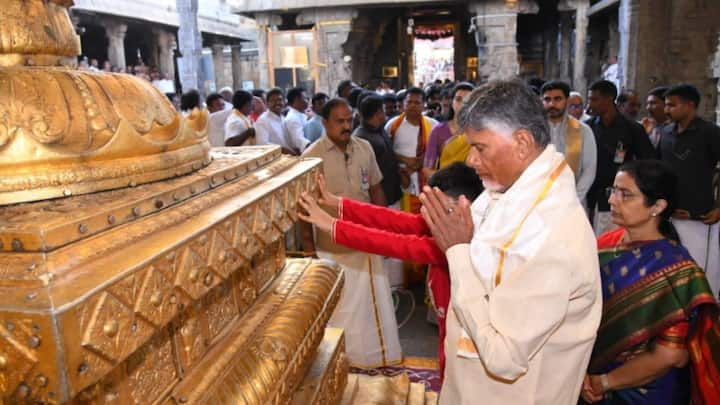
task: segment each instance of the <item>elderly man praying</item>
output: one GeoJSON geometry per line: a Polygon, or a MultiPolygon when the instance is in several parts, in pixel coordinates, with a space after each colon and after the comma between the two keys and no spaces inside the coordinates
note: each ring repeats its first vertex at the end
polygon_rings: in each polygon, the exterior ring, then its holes
{"type": "Polygon", "coordinates": [[[447,319],[446,355],[447,361],[445,379],[440,396],[440,404],[521,404],[574,405],[577,401],[601,317],[602,299],[595,237],[577,196],[572,172],[564,158],[552,145],[542,105],[536,94],[519,82],[491,82],[474,91],[461,111],[458,123],[465,131],[471,148],[467,162],[481,178],[486,191],[471,204],[463,198],[456,206],[437,189],[424,188],[422,213],[441,249],[446,251],[451,279],[451,303],[447,319]]]}

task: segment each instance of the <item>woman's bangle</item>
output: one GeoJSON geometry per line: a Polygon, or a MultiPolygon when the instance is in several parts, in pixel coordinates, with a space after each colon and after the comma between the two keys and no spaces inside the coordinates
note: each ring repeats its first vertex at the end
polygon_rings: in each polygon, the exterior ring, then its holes
{"type": "Polygon", "coordinates": [[[609,382],[608,375],[606,374],[601,374],[599,378],[600,378],[600,380],[603,390],[604,393],[611,391],[611,388],[609,382]]]}

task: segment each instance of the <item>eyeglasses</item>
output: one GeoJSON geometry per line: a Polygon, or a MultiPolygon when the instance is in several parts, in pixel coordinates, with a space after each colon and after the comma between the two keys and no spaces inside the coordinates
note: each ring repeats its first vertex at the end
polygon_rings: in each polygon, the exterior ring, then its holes
{"type": "Polygon", "coordinates": [[[614,195],[624,202],[629,200],[635,197],[636,195],[627,191],[627,190],[614,187],[607,187],[605,190],[607,198],[609,198],[614,195]]]}

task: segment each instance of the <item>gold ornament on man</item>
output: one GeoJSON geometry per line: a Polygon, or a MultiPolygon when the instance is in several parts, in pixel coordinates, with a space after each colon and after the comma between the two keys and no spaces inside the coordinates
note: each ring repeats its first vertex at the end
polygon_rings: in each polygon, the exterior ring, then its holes
{"type": "Polygon", "coordinates": [[[76,58],[80,51],[80,41],[73,28],[66,7],[73,5],[71,0],[6,0],[0,10],[0,205],[39,200],[93,192],[160,180],[188,173],[207,165],[210,161],[207,137],[207,111],[195,110],[185,119],[177,113],[169,100],[148,82],[130,75],[80,71],[75,68],[76,58]]]}

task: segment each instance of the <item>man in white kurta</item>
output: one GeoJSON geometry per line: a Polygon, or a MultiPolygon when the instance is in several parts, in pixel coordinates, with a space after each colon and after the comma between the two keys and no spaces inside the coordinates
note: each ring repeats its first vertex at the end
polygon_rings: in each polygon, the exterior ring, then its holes
{"type": "Polygon", "coordinates": [[[494,82],[475,90],[459,119],[465,128],[471,148],[467,162],[483,180],[487,190],[471,205],[464,199],[455,207],[437,191],[425,189],[423,213],[440,247],[446,250],[451,278],[451,303],[447,319],[445,380],[440,396],[440,404],[502,404],[573,405],[577,402],[600,320],[602,307],[596,241],[583,209],[576,195],[574,177],[563,156],[550,143],[548,128],[543,123],[542,105],[533,92],[520,83],[494,82]]]}
{"type": "MultiPolygon", "coordinates": [[[[305,228],[305,248],[314,244],[317,248],[317,257],[336,261],[344,270],[345,282],[341,297],[329,321],[330,326],[343,328],[345,332],[347,356],[351,365],[360,368],[372,368],[397,364],[402,360],[399,338],[389,280],[379,256],[352,250],[336,244],[329,233],[317,230],[315,243],[305,228]]],[[[314,143],[303,153],[302,157],[318,157],[323,159],[323,169],[329,191],[334,194],[360,201],[384,205],[384,196],[381,185],[382,177],[371,145],[365,140],[351,135],[352,112],[347,102],[341,99],[332,99],[324,108],[322,120],[327,133],[314,143]]]]}

